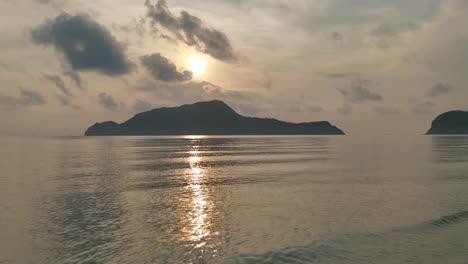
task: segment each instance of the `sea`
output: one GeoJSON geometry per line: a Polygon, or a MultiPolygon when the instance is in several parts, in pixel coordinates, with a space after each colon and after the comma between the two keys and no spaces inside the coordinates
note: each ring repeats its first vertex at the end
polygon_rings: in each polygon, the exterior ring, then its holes
{"type": "Polygon", "coordinates": [[[143,137],[54,137],[32,138],[2,137],[0,143],[0,263],[116,263],[195,263],[385,263],[468,263],[468,136],[388,136],[217,136],[143,137]]]}

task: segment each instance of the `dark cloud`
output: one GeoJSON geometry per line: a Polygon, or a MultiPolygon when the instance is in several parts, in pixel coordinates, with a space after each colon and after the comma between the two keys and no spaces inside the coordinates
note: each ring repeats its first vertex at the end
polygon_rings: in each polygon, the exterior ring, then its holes
{"type": "Polygon", "coordinates": [[[61,77],[56,75],[51,75],[45,74],[44,77],[45,78],[55,85],[60,91],[63,94],[68,97],[72,96],[72,94],[61,77]]]}
{"type": "Polygon", "coordinates": [[[119,107],[119,103],[114,99],[112,95],[105,93],[100,93],[98,96],[98,104],[105,108],[112,111],[117,109],[119,107]]]}
{"type": "Polygon", "coordinates": [[[148,111],[154,109],[155,107],[153,104],[147,101],[142,100],[138,99],[140,100],[136,100],[132,107],[133,111],[138,113],[148,111]]]}
{"type": "Polygon", "coordinates": [[[340,93],[349,101],[354,103],[368,101],[382,101],[383,97],[379,94],[371,91],[368,87],[370,83],[368,80],[357,79],[357,80],[352,81],[351,86],[347,89],[339,89],[340,93]]]}
{"type": "Polygon", "coordinates": [[[67,76],[78,88],[83,89],[83,82],[78,72],[70,70],[63,72],[63,75],[67,76]]]}
{"type": "Polygon", "coordinates": [[[86,15],[71,15],[63,13],[53,19],[48,20],[31,31],[31,35],[34,42],[38,44],[55,46],[56,50],[63,54],[66,60],[73,70],[82,71],[95,70],[108,75],[119,75],[127,73],[131,70],[131,65],[127,59],[123,46],[119,43],[116,40],[107,29],[96,22],[86,15]]]}
{"type": "Polygon", "coordinates": [[[390,107],[378,106],[376,106],[373,108],[374,112],[375,112],[382,115],[396,115],[400,114],[400,111],[397,109],[390,107]]]}
{"type": "Polygon", "coordinates": [[[451,93],[453,91],[453,87],[451,85],[442,83],[435,83],[428,91],[428,95],[432,97],[436,97],[442,95],[451,93]]]}
{"type": "Polygon", "coordinates": [[[170,32],[179,40],[195,48],[201,52],[208,54],[217,59],[229,62],[236,61],[237,57],[234,53],[231,43],[227,36],[221,31],[211,28],[206,27],[200,18],[192,15],[185,11],[181,12],[179,17],[172,14],[169,9],[165,0],[160,0],[154,5],[151,4],[150,0],[146,0],[145,5],[148,10],[147,16],[151,18],[152,22],[160,25],[170,32]]]}
{"type": "Polygon", "coordinates": [[[148,70],[155,79],[167,82],[180,82],[187,81],[192,79],[192,72],[188,71],[184,71],[182,72],[177,69],[176,65],[169,61],[169,60],[158,53],[159,54],[154,54],[141,57],[141,62],[148,70]]]}
{"type": "Polygon", "coordinates": [[[46,103],[46,99],[38,92],[31,90],[20,88],[20,93],[18,97],[15,97],[7,95],[0,95],[0,105],[10,107],[23,107],[36,106],[45,105],[46,103]]]}

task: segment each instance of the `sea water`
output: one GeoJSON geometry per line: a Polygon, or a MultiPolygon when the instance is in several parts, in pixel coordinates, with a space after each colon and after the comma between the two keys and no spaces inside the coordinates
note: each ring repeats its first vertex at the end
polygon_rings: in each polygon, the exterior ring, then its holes
{"type": "Polygon", "coordinates": [[[338,136],[250,137],[187,136],[183,137],[122,137],[0,138],[0,263],[468,263],[468,137],[391,136],[369,137],[338,136]]]}

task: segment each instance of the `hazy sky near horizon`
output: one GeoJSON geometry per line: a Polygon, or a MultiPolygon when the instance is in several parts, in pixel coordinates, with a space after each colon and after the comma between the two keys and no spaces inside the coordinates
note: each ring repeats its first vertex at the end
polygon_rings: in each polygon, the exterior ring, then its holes
{"type": "Polygon", "coordinates": [[[435,116],[444,111],[468,108],[468,45],[468,2],[464,0],[299,0],[295,1],[281,0],[151,0],[1,0],[0,5],[0,123],[0,134],[21,135],[81,135],[87,127],[97,122],[112,120],[122,122],[139,112],[162,106],[173,106],[215,99],[223,100],[240,113],[248,116],[271,117],[293,122],[328,120],[350,134],[424,133],[435,116]]]}

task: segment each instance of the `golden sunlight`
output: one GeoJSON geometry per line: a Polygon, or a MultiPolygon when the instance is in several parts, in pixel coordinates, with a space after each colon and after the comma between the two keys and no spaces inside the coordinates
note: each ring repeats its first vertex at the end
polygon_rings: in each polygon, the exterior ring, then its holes
{"type": "Polygon", "coordinates": [[[188,63],[189,70],[193,73],[194,77],[198,77],[200,76],[204,73],[205,69],[205,61],[199,56],[194,55],[190,57],[188,63]]]}
{"type": "Polygon", "coordinates": [[[210,227],[211,227],[209,211],[208,209],[210,206],[208,198],[207,188],[204,184],[204,171],[200,163],[202,160],[199,149],[200,147],[198,140],[192,140],[192,150],[189,151],[190,157],[187,159],[190,167],[190,182],[189,186],[192,192],[192,211],[188,214],[193,227],[189,231],[190,240],[196,243],[195,248],[199,248],[205,246],[204,238],[210,235],[210,227]]]}

